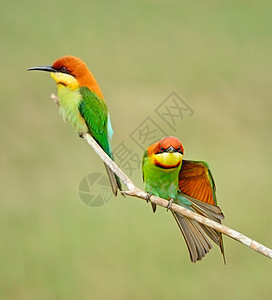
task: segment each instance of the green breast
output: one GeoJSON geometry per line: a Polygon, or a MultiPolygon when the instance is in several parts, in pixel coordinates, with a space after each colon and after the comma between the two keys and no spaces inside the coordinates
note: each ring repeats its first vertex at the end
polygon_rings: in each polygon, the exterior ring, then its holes
{"type": "Polygon", "coordinates": [[[73,90],[69,88],[62,85],[59,85],[58,90],[58,95],[60,106],[59,111],[65,121],[71,124],[74,128],[79,134],[86,133],[89,131],[84,120],[79,111],[78,108],[79,105],[82,100],[82,97],[78,89],[73,90]]]}
{"type": "Polygon", "coordinates": [[[178,176],[180,169],[180,167],[168,170],[157,167],[149,160],[148,156],[143,158],[143,171],[144,183],[146,192],[150,193],[157,196],[167,199],[172,198],[176,198],[178,190],[178,176]]]}

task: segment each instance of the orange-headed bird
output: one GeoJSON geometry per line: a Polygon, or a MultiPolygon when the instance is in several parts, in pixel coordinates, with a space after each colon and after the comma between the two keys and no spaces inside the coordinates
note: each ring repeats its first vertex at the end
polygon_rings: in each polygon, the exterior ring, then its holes
{"type": "MultiPolygon", "coordinates": [[[[72,56],[66,56],[56,60],[52,66],[41,66],[29,68],[28,70],[37,70],[49,72],[56,83],[58,88],[59,110],[65,121],[71,124],[81,137],[85,133],[90,133],[111,159],[113,159],[110,143],[113,133],[108,110],[102,93],[97,82],[85,63],[80,58],[72,56]]],[[[121,184],[119,178],[113,173],[109,167],[105,164],[106,169],[109,177],[113,192],[116,195],[119,188],[121,191],[121,184]]]]}
{"type": "MultiPolygon", "coordinates": [[[[219,223],[225,218],[221,210],[217,205],[215,190],[215,184],[208,166],[206,162],[198,161],[183,160],[184,148],[178,138],[169,136],[162,139],[149,147],[144,153],[142,167],[143,177],[145,189],[147,193],[169,200],[190,210],[219,223]]],[[[195,262],[202,259],[209,251],[212,247],[210,239],[214,241],[220,248],[225,263],[223,242],[221,233],[194,220],[183,216],[175,212],[172,212],[175,219],[185,239],[190,255],[191,261],[195,262]]],[[[152,203],[154,213],[157,207],[152,203]]]]}

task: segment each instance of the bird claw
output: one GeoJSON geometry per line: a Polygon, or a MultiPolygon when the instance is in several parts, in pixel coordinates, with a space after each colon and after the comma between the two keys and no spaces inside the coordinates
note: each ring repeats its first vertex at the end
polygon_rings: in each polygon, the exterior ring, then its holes
{"type": "Polygon", "coordinates": [[[168,210],[171,210],[172,212],[172,203],[175,201],[173,200],[175,199],[171,198],[168,203],[167,207],[166,207],[168,212],[168,210]]]}
{"type": "Polygon", "coordinates": [[[146,197],[145,198],[146,202],[148,203],[150,199],[150,197],[153,195],[151,193],[147,193],[146,197]]]}

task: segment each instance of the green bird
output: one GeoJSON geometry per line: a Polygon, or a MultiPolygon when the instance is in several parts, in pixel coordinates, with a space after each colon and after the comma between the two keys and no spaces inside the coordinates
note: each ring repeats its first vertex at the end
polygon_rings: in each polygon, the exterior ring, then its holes
{"type": "MultiPolygon", "coordinates": [[[[84,133],[90,133],[111,159],[113,159],[110,143],[113,133],[108,110],[102,93],[97,82],[85,63],[80,58],[72,56],[66,56],[56,60],[52,66],[41,66],[29,68],[28,70],[37,70],[50,72],[57,85],[58,90],[59,110],[64,120],[71,124],[81,137],[84,133]]],[[[117,195],[118,189],[121,190],[121,184],[119,178],[113,173],[109,167],[105,164],[106,169],[109,177],[113,193],[117,195]]]]}
{"type": "MultiPolygon", "coordinates": [[[[143,179],[146,192],[150,195],[154,195],[169,200],[169,209],[173,202],[197,213],[219,223],[225,218],[220,208],[216,205],[215,184],[207,163],[198,161],[183,160],[184,148],[178,138],[169,136],[164,138],[150,146],[144,153],[142,165],[143,179]]],[[[210,239],[216,243],[220,248],[225,263],[225,259],[222,236],[221,233],[194,220],[183,216],[173,211],[172,213],[185,239],[190,255],[191,261],[194,262],[201,260],[212,247],[210,239]]],[[[152,203],[154,213],[157,207],[152,203]]]]}

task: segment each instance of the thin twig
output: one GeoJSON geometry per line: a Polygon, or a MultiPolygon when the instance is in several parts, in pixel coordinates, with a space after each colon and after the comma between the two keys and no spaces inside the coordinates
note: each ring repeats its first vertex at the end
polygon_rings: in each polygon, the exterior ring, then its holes
{"type": "MultiPolygon", "coordinates": [[[[173,203],[171,207],[172,211],[176,212],[186,217],[196,220],[196,221],[214,229],[234,239],[256,251],[265,256],[272,259],[272,250],[252,239],[228,227],[211,220],[183,207],[173,203]]],[[[90,134],[87,133],[82,136],[94,150],[98,155],[111,169],[122,181],[127,187],[129,191],[123,191],[122,194],[140,198],[146,201],[148,194],[137,187],[133,183],[130,179],[110,158],[97,143],[90,134]]],[[[152,195],[149,199],[149,201],[157,205],[167,208],[169,201],[152,195]]],[[[58,103],[58,98],[52,93],[51,97],[57,105],[58,103]]]]}

